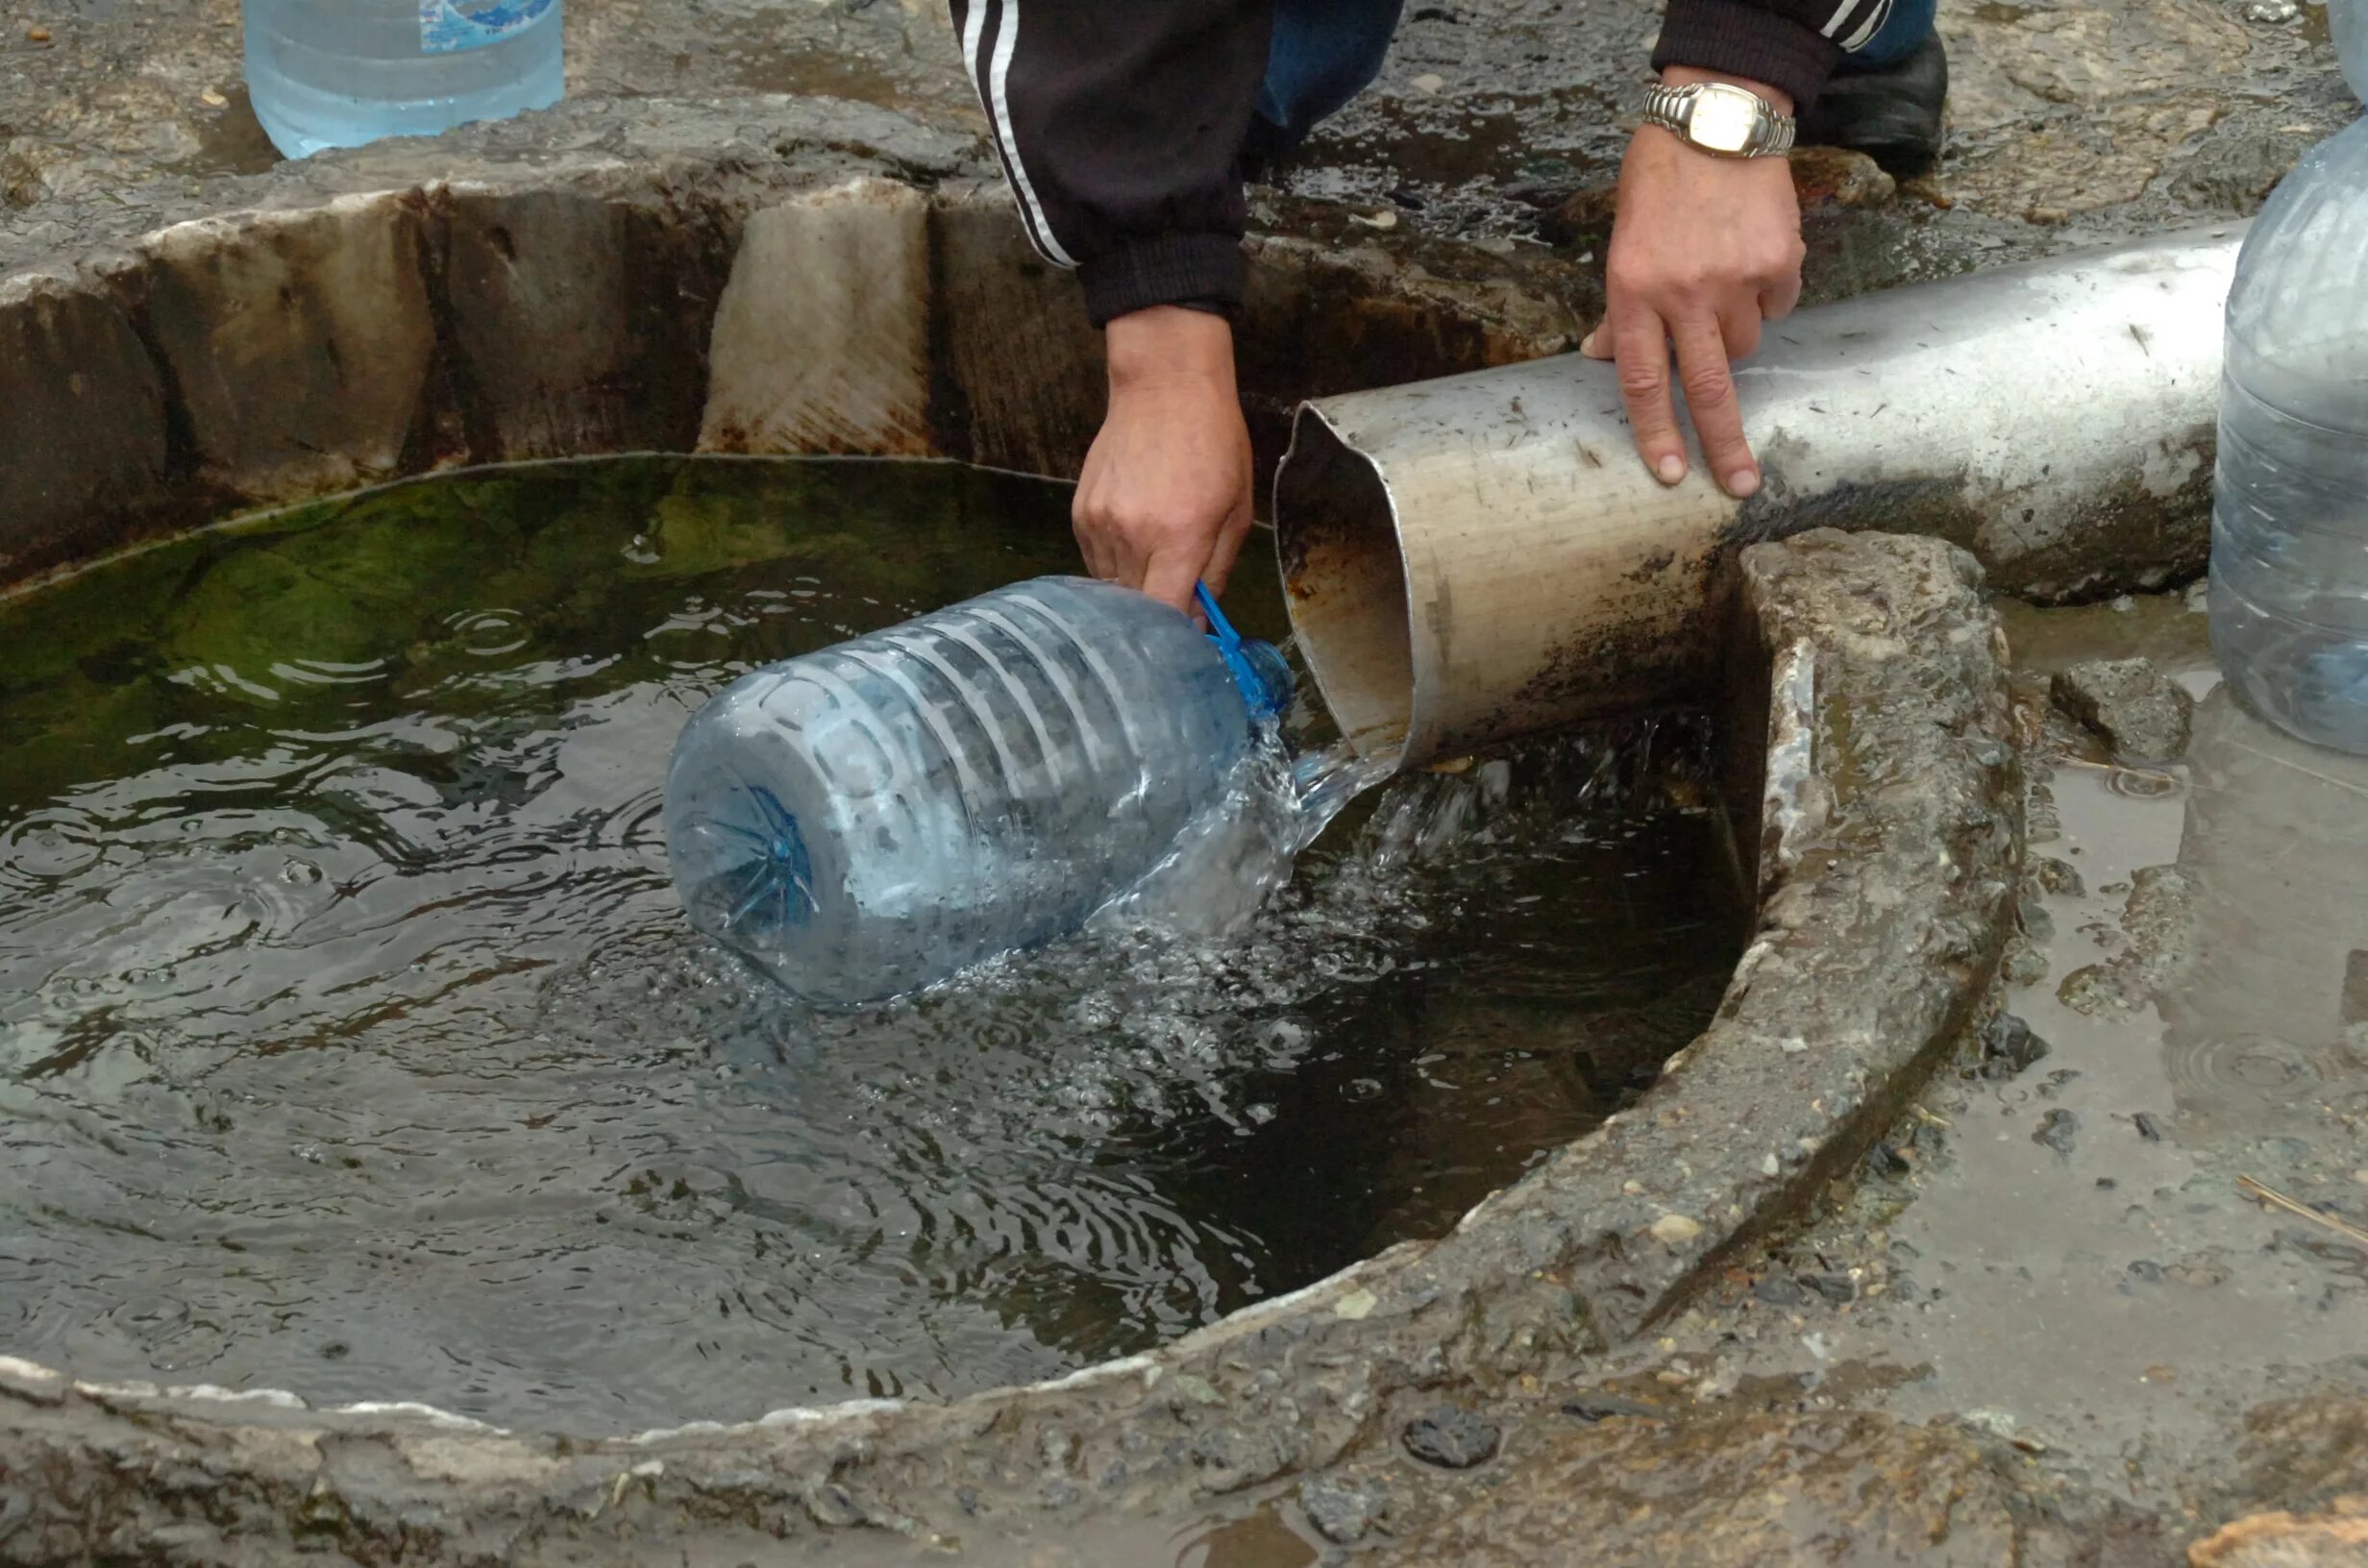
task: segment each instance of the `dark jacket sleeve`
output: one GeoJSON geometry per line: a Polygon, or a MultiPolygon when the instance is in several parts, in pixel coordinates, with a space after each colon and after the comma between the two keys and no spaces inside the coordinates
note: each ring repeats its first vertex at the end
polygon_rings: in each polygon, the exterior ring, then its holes
{"type": "Polygon", "coordinates": [[[1793,96],[1797,113],[1813,105],[1841,56],[1863,47],[1889,13],[1892,0],[1667,0],[1663,28],[1651,61],[1656,70],[1677,64],[1765,82],[1793,96]]]}
{"type": "Polygon", "coordinates": [[[1159,304],[1191,303],[1228,311],[1240,305],[1246,269],[1240,245],[1247,218],[1237,161],[1264,73],[1270,34],[1272,0],[952,0],[958,37],[1024,227],[1045,259],[1078,271],[1094,323],[1159,304]]]}

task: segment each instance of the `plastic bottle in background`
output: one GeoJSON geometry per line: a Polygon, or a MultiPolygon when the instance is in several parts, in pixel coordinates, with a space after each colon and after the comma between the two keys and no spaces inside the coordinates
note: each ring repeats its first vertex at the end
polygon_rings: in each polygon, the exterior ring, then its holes
{"type": "Polygon", "coordinates": [[[359,145],[384,136],[432,135],[468,122],[506,117],[556,103],[562,95],[562,0],[243,0],[246,73],[254,108],[268,135],[284,154],[298,159],[329,147],[359,145]]]}
{"type": "Polygon", "coordinates": [[[681,734],[669,768],[664,818],[672,874],[695,926],[737,949],[792,991],[820,1001],[851,1005],[921,988],[985,958],[1068,933],[1155,868],[1190,824],[1224,803],[1262,723],[1288,700],[1290,672],[1270,647],[1202,635],[1185,616],[1133,590],[1080,578],[1049,577],[1015,584],[908,623],[745,675],[703,705],[681,734]]]}
{"type": "Polygon", "coordinates": [[[2342,72],[2356,96],[2368,101],[2368,5],[2359,0],[2330,0],[2329,20],[2342,72]]]}
{"type": "MultiPolygon", "coordinates": [[[[2242,248],[2229,303],[2215,490],[2210,602],[2212,643],[2225,675],[2252,709],[2300,738],[2351,752],[2368,753],[2368,120],[2361,119],[2311,150],[2274,192],[2242,248]]],[[[2341,59],[2355,93],[2368,93],[2368,0],[2333,0],[2331,11],[2341,59]]]]}

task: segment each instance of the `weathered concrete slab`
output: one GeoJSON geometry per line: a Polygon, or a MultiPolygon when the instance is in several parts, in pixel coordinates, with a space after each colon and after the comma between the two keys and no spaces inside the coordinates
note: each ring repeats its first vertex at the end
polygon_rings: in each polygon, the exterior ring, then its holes
{"type": "Polygon", "coordinates": [[[929,425],[931,292],[928,198],[907,184],[864,178],[751,216],[713,324],[712,373],[697,445],[704,452],[920,456],[934,453],[929,425]]]}
{"type": "Polygon", "coordinates": [[[804,335],[798,345],[738,331],[739,374],[800,375],[812,419],[885,419],[900,434],[859,449],[783,414],[771,449],[922,452],[929,372],[925,184],[973,164],[974,143],[873,109],[782,100],[732,106],[644,105],[629,127],[595,107],[573,106],[529,134],[517,123],[481,127],[440,142],[394,142],[225,184],[242,206],[208,215],[203,201],[98,215],[73,232],[88,248],[39,258],[0,279],[0,444],[27,454],[0,470],[0,581],[146,534],[452,464],[617,451],[692,449],[708,403],[713,325],[749,212],[822,200],[852,180],[871,180],[900,214],[903,264],[884,272],[868,253],[778,255],[780,297],[804,301],[803,313],[774,325],[804,335]],[[893,397],[862,379],[899,354],[893,397]],[[901,337],[883,333],[889,310],[903,313],[901,337]],[[177,220],[151,232],[136,225],[159,214],[177,220]]]}
{"type": "Polygon", "coordinates": [[[729,233],[698,204],[661,204],[657,191],[639,201],[567,189],[485,190],[452,188],[438,205],[444,237],[441,279],[448,337],[449,389],[467,455],[478,460],[515,460],[605,451],[681,450],[695,433],[707,380],[706,338],[717,306],[729,233]]]}
{"type": "Polygon", "coordinates": [[[999,182],[979,181],[948,188],[933,219],[934,269],[942,295],[935,331],[941,369],[934,418],[946,450],[980,465],[1073,478],[1100,423],[1106,392],[1102,341],[1078,306],[1074,280],[1038,258],[1016,224],[999,182]]]}
{"type": "Polygon", "coordinates": [[[269,503],[381,480],[402,472],[404,451],[421,405],[436,338],[425,272],[427,231],[422,203],[397,195],[344,199],[311,210],[240,220],[201,220],[161,231],[145,245],[141,265],[126,276],[188,430],[199,483],[249,502],[269,503]]]}
{"type": "Polygon", "coordinates": [[[163,380],[131,322],[111,298],[67,279],[36,274],[0,286],[0,488],[9,515],[0,531],[0,580],[25,576],[88,546],[93,519],[112,519],[116,537],[163,502],[170,459],[163,380]]]}

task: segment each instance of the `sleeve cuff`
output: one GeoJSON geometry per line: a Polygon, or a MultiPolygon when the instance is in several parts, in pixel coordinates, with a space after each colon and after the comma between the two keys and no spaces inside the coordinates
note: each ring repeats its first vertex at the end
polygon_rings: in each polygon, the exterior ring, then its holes
{"type": "Polygon", "coordinates": [[[1238,238],[1218,234],[1183,233],[1134,241],[1082,262],[1079,272],[1089,316],[1098,329],[1115,317],[1164,305],[1182,305],[1232,317],[1238,315],[1244,295],[1246,266],[1238,238]]]}
{"type": "Polygon", "coordinates": [[[1766,83],[1792,96],[1796,117],[1810,110],[1840,58],[1840,47],[1814,30],[1746,0],[1668,0],[1664,25],[1650,63],[1657,70],[1675,65],[1743,77],[1766,83]]]}

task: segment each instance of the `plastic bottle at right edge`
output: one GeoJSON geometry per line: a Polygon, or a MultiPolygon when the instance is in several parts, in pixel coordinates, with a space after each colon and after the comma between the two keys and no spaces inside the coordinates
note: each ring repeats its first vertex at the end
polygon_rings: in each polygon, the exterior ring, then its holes
{"type": "MultiPolygon", "coordinates": [[[[2228,306],[2212,536],[2211,635],[2222,671],[2250,707],[2281,727],[2313,743],[2368,755],[2368,119],[2359,120],[2311,150],[2273,194],[2243,245],[2228,306]]],[[[2368,0],[2334,0],[2330,10],[2339,55],[2355,93],[2368,95],[2368,0]]]]}

